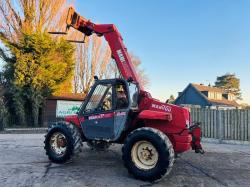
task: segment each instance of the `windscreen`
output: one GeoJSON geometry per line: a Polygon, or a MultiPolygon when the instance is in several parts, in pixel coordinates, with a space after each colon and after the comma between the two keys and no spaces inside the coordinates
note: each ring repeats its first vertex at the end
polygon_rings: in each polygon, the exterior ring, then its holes
{"type": "Polygon", "coordinates": [[[132,83],[130,83],[129,86],[130,97],[131,103],[131,108],[133,109],[137,109],[138,107],[138,98],[139,92],[138,94],[139,90],[138,92],[138,86],[132,83]]]}
{"type": "Polygon", "coordinates": [[[95,89],[86,106],[84,112],[92,112],[98,109],[98,106],[100,106],[100,103],[103,101],[109,90],[113,89],[112,88],[111,84],[104,85],[100,84],[101,85],[97,85],[95,89]]]}

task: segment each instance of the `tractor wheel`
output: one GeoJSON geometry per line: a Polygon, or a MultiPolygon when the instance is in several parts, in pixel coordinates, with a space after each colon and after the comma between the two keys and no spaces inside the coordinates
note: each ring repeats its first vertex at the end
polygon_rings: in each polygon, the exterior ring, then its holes
{"type": "Polygon", "coordinates": [[[126,140],[122,149],[123,157],[123,161],[125,166],[128,170],[128,172],[132,174],[136,178],[146,181],[154,181],[160,179],[171,171],[174,161],[174,150],[172,144],[166,135],[160,131],[153,128],[144,127],[135,130],[130,134],[128,136],[126,140]]]}
{"type": "Polygon", "coordinates": [[[44,149],[45,149],[49,159],[53,162],[58,163],[63,163],[71,159],[73,155],[77,155],[77,153],[81,152],[82,142],[79,131],[75,125],[65,122],[59,122],[50,126],[48,132],[45,136],[45,142],[44,140],[45,145],[44,149]]]}

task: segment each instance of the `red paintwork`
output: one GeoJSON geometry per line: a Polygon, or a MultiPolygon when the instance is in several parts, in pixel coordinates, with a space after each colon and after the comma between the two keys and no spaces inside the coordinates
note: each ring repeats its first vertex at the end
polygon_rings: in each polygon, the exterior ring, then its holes
{"type": "Polygon", "coordinates": [[[67,116],[63,119],[67,122],[72,123],[78,126],[79,128],[80,126],[80,121],[77,115],[71,115],[67,116]]]}
{"type": "Polygon", "coordinates": [[[162,120],[156,119],[148,120],[146,116],[144,119],[144,122],[146,126],[151,127],[158,129],[168,135],[174,147],[175,151],[179,153],[182,152],[186,151],[190,149],[192,145],[192,134],[190,134],[188,130],[186,125],[190,125],[190,121],[189,113],[188,109],[179,106],[163,103],[155,99],[147,97],[144,97],[140,103],[140,109],[142,110],[142,114],[145,110],[149,111],[146,113],[150,116],[155,114],[153,113],[158,112],[164,113],[167,115],[171,116],[173,118],[170,120],[162,120]],[[150,114],[150,110],[152,113],[150,114]],[[184,131],[182,130],[187,129],[184,131]]]}
{"type": "Polygon", "coordinates": [[[144,110],[139,114],[138,118],[143,119],[159,120],[164,120],[171,121],[172,119],[172,114],[170,113],[156,111],[148,110],[144,110]]]}
{"type": "MultiPolygon", "coordinates": [[[[75,13],[73,8],[70,8],[68,15],[72,12],[78,16],[77,21],[73,24],[67,22],[68,27],[72,27],[88,36],[94,33],[100,36],[104,36],[108,43],[110,47],[112,52],[112,56],[115,60],[119,69],[121,74],[125,80],[132,78],[134,82],[139,84],[140,92],[139,115],[135,117],[132,121],[131,125],[135,125],[135,129],[138,121],[143,121],[145,126],[150,127],[156,128],[163,132],[168,136],[172,143],[176,152],[183,152],[188,150],[193,146],[192,139],[195,135],[197,141],[196,142],[197,146],[200,146],[200,135],[198,131],[189,132],[187,125],[190,126],[190,114],[188,109],[174,105],[163,103],[158,100],[152,98],[150,94],[146,91],[140,83],[139,79],[126,48],[122,40],[122,38],[116,27],[112,24],[96,24],[86,19],[75,13]]],[[[80,127],[80,121],[84,120],[83,118],[79,118],[75,115],[76,116],[72,116],[66,117],[66,121],[71,121],[80,127]]],[[[105,114],[101,117],[105,117],[105,114]]],[[[100,117],[99,115],[96,117],[100,117]]]]}
{"type": "Polygon", "coordinates": [[[97,114],[91,115],[87,118],[90,120],[96,119],[111,118],[114,116],[114,112],[110,112],[112,113],[99,114],[95,115],[97,114]]]}

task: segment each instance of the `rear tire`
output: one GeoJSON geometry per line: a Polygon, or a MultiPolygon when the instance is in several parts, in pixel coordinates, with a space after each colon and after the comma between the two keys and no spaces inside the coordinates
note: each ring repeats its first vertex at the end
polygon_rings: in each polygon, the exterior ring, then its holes
{"type": "Polygon", "coordinates": [[[82,141],[80,135],[80,134],[76,126],[70,123],[64,122],[59,122],[54,124],[49,127],[48,132],[45,136],[45,142],[44,140],[45,145],[44,148],[48,157],[52,162],[57,163],[64,163],[69,160],[74,156],[75,156],[80,152],[81,152],[82,145],[82,141]]]}
{"type": "Polygon", "coordinates": [[[130,134],[128,136],[126,140],[122,149],[124,165],[133,176],[138,179],[151,182],[160,179],[165,176],[169,174],[172,168],[174,161],[174,150],[172,144],[166,135],[160,131],[153,128],[144,127],[135,130],[130,134]]]}

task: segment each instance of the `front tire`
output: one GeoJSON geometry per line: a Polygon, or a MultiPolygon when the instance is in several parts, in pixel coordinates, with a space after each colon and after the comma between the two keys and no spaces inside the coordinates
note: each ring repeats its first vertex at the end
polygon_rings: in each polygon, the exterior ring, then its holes
{"type": "Polygon", "coordinates": [[[122,149],[124,165],[128,170],[128,172],[132,174],[136,178],[146,181],[154,181],[160,179],[166,175],[170,173],[174,162],[174,152],[172,144],[168,138],[165,134],[158,130],[153,128],[143,127],[136,130],[129,134],[126,140],[122,149]]]}
{"type": "Polygon", "coordinates": [[[49,128],[48,132],[45,136],[45,142],[44,140],[45,145],[44,149],[45,149],[49,159],[53,162],[56,163],[64,163],[69,160],[78,153],[81,152],[82,142],[79,131],[78,130],[76,126],[70,123],[64,122],[59,122],[54,124],[49,128]]]}

